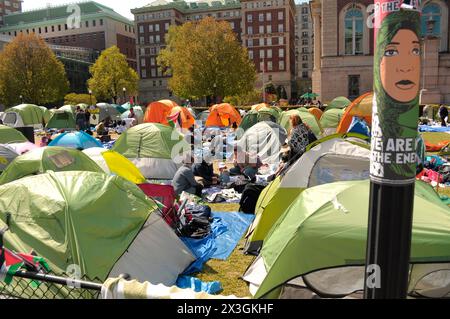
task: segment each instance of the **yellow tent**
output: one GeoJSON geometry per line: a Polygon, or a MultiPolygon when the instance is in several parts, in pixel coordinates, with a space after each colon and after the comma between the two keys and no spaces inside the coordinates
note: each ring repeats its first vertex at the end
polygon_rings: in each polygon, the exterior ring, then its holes
{"type": "Polygon", "coordinates": [[[146,183],[146,179],[135,165],[129,160],[122,155],[116,152],[101,148],[91,148],[82,151],[87,155],[94,161],[107,173],[116,175],[122,177],[135,184],[141,184],[146,183]]]}

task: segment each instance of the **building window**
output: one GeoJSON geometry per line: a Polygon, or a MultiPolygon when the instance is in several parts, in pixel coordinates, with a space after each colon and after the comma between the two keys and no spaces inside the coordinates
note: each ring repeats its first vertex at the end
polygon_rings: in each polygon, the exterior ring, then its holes
{"type": "Polygon", "coordinates": [[[279,43],[277,44],[282,45],[284,44],[284,37],[279,37],[278,40],[279,38],[279,43]]]}
{"type": "Polygon", "coordinates": [[[271,12],[267,12],[269,13],[266,13],[266,19],[267,21],[271,21],[272,20],[272,16],[271,12]]]}
{"type": "Polygon", "coordinates": [[[155,40],[156,43],[160,43],[160,35],[156,35],[155,40]]]}
{"type": "Polygon", "coordinates": [[[284,71],[285,69],[285,65],[283,60],[280,60],[279,63],[279,69],[280,71],[284,71]]]}
{"type": "Polygon", "coordinates": [[[150,62],[151,66],[155,66],[156,65],[155,60],[155,59],[153,56],[150,60],[150,62]]]}
{"type": "Polygon", "coordinates": [[[249,59],[253,60],[254,56],[253,51],[251,50],[248,51],[249,59]]]}
{"type": "Polygon", "coordinates": [[[247,46],[249,47],[253,47],[253,39],[248,39],[247,42],[247,46]]]}
{"type": "Polygon", "coordinates": [[[151,77],[154,77],[152,78],[156,77],[156,70],[157,69],[153,68],[151,70],[151,77]]]}
{"type": "Polygon", "coordinates": [[[284,32],[284,25],[283,24],[279,24],[278,27],[278,32],[280,33],[284,32]]]}
{"type": "Polygon", "coordinates": [[[247,29],[247,33],[250,35],[254,34],[253,33],[253,29],[250,25],[247,29]]]}
{"type": "Polygon", "coordinates": [[[272,26],[271,25],[267,25],[267,33],[272,33],[272,26]]]}
{"type": "Polygon", "coordinates": [[[302,78],[307,79],[309,78],[309,73],[307,71],[303,71],[302,74],[302,78]]]}
{"type": "Polygon", "coordinates": [[[306,31],[302,32],[302,37],[308,38],[306,37],[308,37],[308,33],[309,32],[306,31]]]}
{"type": "Polygon", "coordinates": [[[260,59],[264,59],[265,57],[265,51],[263,50],[259,50],[259,55],[260,59]]]}
{"type": "Polygon", "coordinates": [[[151,23],[149,26],[149,32],[153,32],[153,26],[151,23]]]}
{"type": "Polygon", "coordinates": [[[145,67],[146,65],[146,60],[145,59],[141,59],[141,67],[145,67]]]}
{"type": "Polygon", "coordinates": [[[273,70],[273,66],[272,61],[268,61],[267,66],[268,71],[272,71],[273,70]]]}
{"type": "Polygon", "coordinates": [[[160,27],[159,24],[156,24],[155,27],[155,31],[158,32],[160,31],[160,27]]]}
{"type": "Polygon", "coordinates": [[[284,20],[284,12],[283,11],[279,11],[278,14],[278,20],[284,20]]]}
{"type": "Polygon", "coordinates": [[[281,48],[279,50],[279,56],[280,58],[284,57],[284,50],[285,49],[281,48]]]}
{"type": "Polygon", "coordinates": [[[230,22],[230,26],[233,30],[235,27],[235,26],[234,22],[230,22]]]}
{"type": "Polygon", "coordinates": [[[309,67],[308,63],[303,63],[302,66],[302,68],[307,69],[309,67]]]}
{"type": "Polygon", "coordinates": [[[261,13],[259,15],[259,22],[264,22],[264,15],[265,14],[261,13]]]}
{"type": "Polygon", "coordinates": [[[104,22],[103,23],[103,19],[100,19],[100,26],[103,26],[104,22]]]}
{"type": "Polygon", "coordinates": [[[349,99],[353,99],[358,97],[359,95],[360,97],[360,75],[349,75],[348,78],[348,95],[349,99]]]}
{"type": "Polygon", "coordinates": [[[302,57],[302,61],[308,61],[308,55],[303,55],[302,57]]]}
{"type": "Polygon", "coordinates": [[[54,31],[55,33],[55,26],[53,26],[51,28],[53,33],[54,31]]]}
{"type": "Polygon", "coordinates": [[[252,14],[248,14],[247,17],[247,22],[252,22],[252,16],[253,18],[252,14]]]}
{"type": "Polygon", "coordinates": [[[267,52],[267,58],[272,58],[272,49],[268,49],[267,52]]]}
{"type": "Polygon", "coordinates": [[[162,80],[159,80],[159,86],[162,87],[163,85],[162,80]]]}
{"type": "Polygon", "coordinates": [[[145,43],[144,37],[140,37],[140,44],[144,44],[144,41],[145,43]]]}
{"type": "Polygon", "coordinates": [[[353,9],[348,10],[345,16],[345,55],[359,55],[363,54],[363,40],[364,22],[364,18],[363,14],[361,10],[356,8],[351,8],[353,9]]]}
{"type": "Polygon", "coordinates": [[[264,26],[262,25],[263,26],[259,26],[259,32],[260,34],[264,34],[264,26]]]}
{"type": "Polygon", "coordinates": [[[140,33],[144,33],[144,26],[142,25],[140,26],[139,27],[139,31],[140,33]]]}
{"type": "Polygon", "coordinates": [[[156,87],[156,81],[153,81],[153,87],[156,87]]]}
{"type": "Polygon", "coordinates": [[[168,31],[170,26],[170,23],[165,23],[165,31],[168,31]]]}
{"type": "Polygon", "coordinates": [[[267,38],[267,46],[271,46],[272,44],[272,38],[267,38]]]}
{"type": "Polygon", "coordinates": [[[441,10],[440,6],[434,3],[429,3],[423,8],[421,21],[422,35],[430,35],[439,37],[441,34],[441,10]]]}
{"type": "Polygon", "coordinates": [[[308,45],[308,39],[303,39],[302,41],[302,45],[308,45]]]}
{"type": "Polygon", "coordinates": [[[141,76],[142,78],[146,78],[147,76],[146,70],[144,68],[141,72],[141,76]]]}
{"type": "Polygon", "coordinates": [[[154,41],[154,36],[152,35],[150,36],[149,37],[149,43],[152,44],[156,41],[154,41]]]}
{"type": "Polygon", "coordinates": [[[265,72],[266,71],[265,68],[264,63],[262,60],[260,63],[259,70],[260,68],[260,72],[265,72]]]}
{"type": "Polygon", "coordinates": [[[307,7],[303,7],[302,9],[302,13],[305,14],[309,13],[308,12],[308,8],[307,7]]]}
{"type": "Polygon", "coordinates": [[[140,48],[140,55],[145,55],[145,48],[140,48]]]}
{"type": "Polygon", "coordinates": [[[85,21],[85,27],[88,28],[89,28],[89,21],[85,21]]]}

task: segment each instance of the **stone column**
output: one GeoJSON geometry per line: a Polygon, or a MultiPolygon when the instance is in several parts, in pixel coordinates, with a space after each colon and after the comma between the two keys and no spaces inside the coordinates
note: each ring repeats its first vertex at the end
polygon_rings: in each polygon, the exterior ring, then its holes
{"type": "Polygon", "coordinates": [[[314,63],[312,77],[312,91],[318,94],[321,95],[321,67],[322,45],[321,20],[321,10],[322,6],[321,4],[321,0],[314,0],[311,4],[311,10],[313,18],[314,30],[314,63]]]}
{"type": "Polygon", "coordinates": [[[422,64],[423,62],[422,73],[422,82],[421,86],[422,88],[420,96],[420,104],[441,104],[441,93],[439,87],[439,58],[440,42],[440,38],[436,37],[426,37],[424,42],[423,49],[424,50],[423,55],[422,64]]]}

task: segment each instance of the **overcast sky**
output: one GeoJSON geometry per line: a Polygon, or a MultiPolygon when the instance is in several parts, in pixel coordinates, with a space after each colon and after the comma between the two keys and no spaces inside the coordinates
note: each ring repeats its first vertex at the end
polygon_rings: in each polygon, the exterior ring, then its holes
{"type": "MultiPolygon", "coordinates": [[[[147,5],[155,0],[96,0],[96,1],[114,9],[117,12],[129,18],[129,19],[133,19],[133,16],[130,11],[133,8],[141,7],[147,5]]],[[[75,0],[24,0],[23,5],[23,10],[29,10],[39,8],[43,8],[47,6],[47,4],[56,5],[60,5],[64,4],[78,2],[75,0]]],[[[304,2],[308,0],[296,0],[296,3],[304,2]]]]}

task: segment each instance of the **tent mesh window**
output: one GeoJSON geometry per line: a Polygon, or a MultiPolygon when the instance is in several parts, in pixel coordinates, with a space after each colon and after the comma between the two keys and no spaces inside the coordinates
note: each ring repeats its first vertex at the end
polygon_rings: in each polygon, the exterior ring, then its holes
{"type": "MultiPolygon", "coordinates": [[[[14,277],[12,282],[8,285],[5,283],[0,281],[0,300],[5,299],[99,299],[100,291],[76,287],[76,285],[70,285],[71,279],[67,276],[63,276],[67,278],[67,285],[65,285],[41,281],[36,283],[29,279],[14,277]]],[[[85,277],[80,278],[80,280],[98,284],[102,284],[102,281],[98,279],[91,279],[85,276],[85,277]]],[[[48,273],[48,275],[55,275],[54,273],[48,273]]]]}

